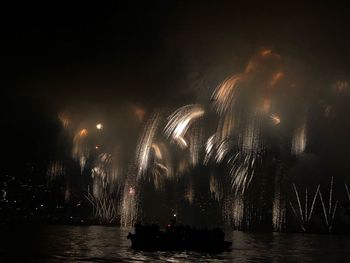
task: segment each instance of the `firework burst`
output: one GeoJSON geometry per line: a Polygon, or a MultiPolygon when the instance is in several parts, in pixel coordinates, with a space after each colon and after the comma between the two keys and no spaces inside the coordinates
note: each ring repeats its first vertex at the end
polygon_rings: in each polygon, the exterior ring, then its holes
{"type": "Polygon", "coordinates": [[[152,148],[153,143],[155,138],[160,119],[160,115],[157,113],[150,118],[145,127],[142,135],[140,138],[137,148],[137,153],[136,160],[138,169],[137,176],[139,178],[142,176],[144,176],[149,167],[148,168],[150,161],[150,155],[152,148]]]}
{"type": "Polygon", "coordinates": [[[138,192],[136,190],[134,184],[132,184],[130,180],[127,180],[124,187],[123,195],[121,201],[119,205],[120,217],[120,222],[122,226],[127,227],[131,227],[137,222],[139,206],[138,198],[139,198],[138,192]]]}
{"type": "Polygon", "coordinates": [[[182,148],[188,148],[188,143],[185,139],[185,135],[188,130],[190,126],[194,120],[203,116],[205,112],[201,106],[196,104],[191,105],[187,105],[182,107],[178,109],[172,114],[168,118],[168,122],[164,130],[167,137],[172,139],[171,141],[175,142],[182,148]]]}
{"type": "Polygon", "coordinates": [[[86,161],[89,156],[90,152],[90,149],[88,143],[87,136],[88,138],[88,133],[87,129],[84,128],[77,131],[73,139],[73,148],[72,153],[73,159],[78,160],[81,168],[81,173],[82,173],[85,167],[86,161]]]}

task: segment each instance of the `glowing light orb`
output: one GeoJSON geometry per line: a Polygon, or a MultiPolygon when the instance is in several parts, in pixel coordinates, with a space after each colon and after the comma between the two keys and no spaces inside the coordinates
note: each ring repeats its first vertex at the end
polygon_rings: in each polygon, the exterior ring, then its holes
{"type": "Polygon", "coordinates": [[[96,127],[98,130],[102,130],[103,129],[103,125],[100,123],[99,122],[96,126],[96,127]]]}

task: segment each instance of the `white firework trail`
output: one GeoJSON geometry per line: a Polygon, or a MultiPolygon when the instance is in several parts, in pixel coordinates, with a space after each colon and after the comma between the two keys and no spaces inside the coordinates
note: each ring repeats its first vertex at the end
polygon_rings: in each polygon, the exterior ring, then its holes
{"type": "Polygon", "coordinates": [[[234,158],[229,161],[231,165],[230,176],[231,174],[231,184],[232,188],[235,192],[236,195],[240,193],[243,195],[248,188],[253,178],[255,171],[255,169],[257,158],[255,154],[243,154],[239,152],[239,153],[236,154],[234,158]]]}
{"type": "Polygon", "coordinates": [[[286,223],[286,209],[285,202],[282,198],[283,195],[282,195],[280,187],[277,188],[277,190],[275,186],[274,201],[273,199],[272,210],[272,218],[273,230],[277,232],[283,231],[282,230],[286,223]]]}
{"type": "Polygon", "coordinates": [[[316,200],[320,190],[320,185],[318,185],[313,197],[312,201],[310,206],[308,199],[308,191],[306,187],[305,190],[305,198],[304,205],[302,205],[301,199],[299,195],[299,193],[294,183],[293,185],[293,189],[296,197],[297,205],[298,209],[296,209],[292,202],[289,203],[291,208],[294,215],[298,220],[299,225],[300,227],[303,232],[307,231],[307,228],[310,223],[313,213],[316,200]]]}
{"type": "Polygon", "coordinates": [[[58,161],[52,161],[47,169],[47,172],[48,182],[50,182],[57,178],[57,177],[65,175],[66,171],[65,167],[63,163],[58,161]]]}
{"type": "Polygon", "coordinates": [[[306,122],[304,121],[302,125],[295,130],[293,135],[291,149],[292,154],[297,155],[298,155],[304,152],[306,146],[307,140],[307,133],[306,122]]]}
{"type": "Polygon", "coordinates": [[[244,209],[245,211],[244,203],[244,199],[243,195],[237,195],[234,197],[226,197],[223,204],[223,213],[224,221],[234,226],[235,229],[242,229],[244,220],[244,209]]]}
{"type": "Polygon", "coordinates": [[[260,139],[260,121],[258,117],[254,117],[249,123],[243,134],[239,137],[239,148],[238,153],[228,160],[231,165],[230,173],[232,189],[234,189],[236,194],[240,193],[243,194],[248,188],[254,176],[255,170],[257,163],[260,159],[260,154],[263,150],[263,146],[260,139]]]}
{"type": "Polygon", "coordinates": [[[215,89],[213,94],[212,97],[216,110],[219,114],[223,114],[224,113],[234,106],[236,99],[237,89],[239,89],[239,85],[241,80],[242,80],[242,75],[238,74],[230,77],[226,79],[215,89]]]}
{"type": "Polygon", "coordinates": [[[261,151],[261,150],[263,146],[261,142],[260,135],[260,121],[259,117],[255,115],[251,118],[250,119],[248,125],[241,136],[240,135],[239,141],[240,147],[243,152],[248,154],[250,153],[255,154],[261,151]]]}
{"type": "Polygon", "coordinates": [[[228,140],[223,140],[219,142],[217,146],[217,150],[215,156],[215,161],[218,163],[222,161],[228,153],[230,149],[230,145],[228,140]]]}
{"type": "Polygon", "coordinates": [[[204,159],[204,163],[206,164],[210,161],[208,160],[212,160],[216,163],[221,163],[225,158],[229,156],[229,151],[232,150],[232,140],[234,125],[235,124],[234,119],[235,114],[233,110],[229,109],[228,111],[221,116],[219,118],[218,126],[215,133],[207,139],[205,150],[206,154],[204,159]]]}
{"type": "Polygon", "coordinates": [[[170,177],[173,175],[173,171],[170,158],[170,155],[167,148],[164,143],[157,142],[157,132],[160,120],[160,115],[157,113],[148,121],[145,127],[142,135],[139,141],[137,151],[137,156],[136,161],[138,169],[137,176],[137,180],[139,180],[147,175],[149,177],[148,179],[153,181],[156,190],[160,190],[163,189],[165,179],[170,177]]]}
{"type": "Polygon", "coordinates": [[[86,161],[89,156],[90,149],[89,148],[87,140],[88,133],[87,129],[81,129],[76,132],[73,138],[73,143],[72,156],[74,160],[79,161],[81,172],[82,173],[85,167],[86,161]]]}
{"type": "Polygon", "coordinates": [[[329,195],[328,206],[327,208],[321,191],[320,189],[318,193],[320,198],[322,209],[324,217],[324,222],[327,228],[327,231],[330,233],[332,231],[335,215],[337,208],[338,204],[338,200],[336,200],[334,204],[332,199],[333,197],[333,177],[331,177],[330,187],[329,190],[329,195]]]}
{"type": "Polygon", "coordinates": [[[243,195],[236,195],[233,205],[233,223],[236,228],[241,229],[244,216],[244,204],[243,195]]]}
{"type": "Polygon", "coordinates": [[[350,201],[350,193],[348,187],[348,186],[345,182],[344,185],[346,190],[348,201],[349,203],[350,201]]]}
{"type": "Polygon", "coordinates": [[[168,117],[168,122],[164,130],[166,136],[171,139],[172,142],[176,142],[181,148],[188,148],[188,143],[185,139],[185,135],[187,131],[190,127],[193,121],[203,116],[205,112],[202,106],[197,104],[187,105],[182,107],[178,109],[168,117]]]}
{"type": "Polygon", "coordinates": [[[81,173],[83,173],[87,159],[87,157],[85,156],[80,156],[79,159],[79,164],[81,169],[81,173]]]}
{"type": "Polygon", "coordinates": [[[217,130],[216,132],[217,136],[220,140],[224,140],[232,136],[233,131],[234,127],[234,112],[232,111],[230,111],[222,117],[220,117],[217,130]]]}
{"type": "Polygon", "coordinates": [[[168,168],[162,164],[157,162],[155,162],[153,166],[152,173],[152,179],[154,186],[156,190],[162,190],[164,186],[165,180],[168,173],[168,168]]]}
{"type": "Polygon", "coordinates": [[[1,198],[0,202],[6,201],[7,199],[6,200],[7,196],[7,191],[5,189],[1,189],[2,194],[1,192],[1,198]]]}
{"type": "Polygon", "coordinates": [[[93,214],[96,219],[103,223],[111,223],[116,222],[118,216],[117,209],[115,201],[106,190],[107,189],[101,189],[100,188],[101,192],[99,192],[98,197],[97,197],[88,190],[88,192],[86,196],[86,198],[91,204],[93,208],[93,214]]]}
{"type": "Polygon", "coordinates": [[[228,140],[229,139],[219,140],[216,134],[214,134],[208,138],[205,148],[206,154],[204,159],[204,163],[206,164],[208,163],[210,159],[214,159],[215,162],[218,163],[222,162],[223,160],[227,155],[230,149],[230,144],[228,140]]]}
{"type": "Polygon", "coordinates": [[[209,137],[206,143],[205,150],[206,154],[204,160],[204,164],[207,164],[212,156],[214,152],[214,148],[216,143],[216,136],[214,133],[213,135],[209,137]]]}
{"type": "Polygon", "coordinates": [[[210,178],[209,187],[210,185],[210,191],[213,198],[218,201],[222,199],[223,191],[222,186],[216,177],[212,175],[210,178]]]}
{"type": "Polygon", "coordinates": [[[232,201],[234,201],[230,198],[225,198],[223,202],[223,209],[222,207],[223,218],[224,222],[229,225],[232,225],[232,214],[233,208],[232,201]]]}
{"type": "Polygon", "coordinates": [[[163,158],[160,148],[156,143],[153,143],[151,146],[154,151],[156,158],[162,160],[163,158]]]}
{"type": "Polygon", "coordinates": [[[137,222],[138,214],[139,203],[138,202],[138,192],[136,191],[135,184],[131,184],[128,180],[124,187],[123,195],[120,204],[119,203],[120,221],[121,225],[125,227],[132,227],[137,222]]]}
{"type": "Polygon", "coordinates": [[[222,162],[227,155],[231,147],[230,140],[232,133],[234,125],[233,114],[225,114],[223,118],[222,116],[219,121],[218,126],[216,133],[210,136],[207,141],[205,147],[205,153],[204,164],[208,163],[211,158],[217,163],[222,162]]]}
{"type": "Polygon", "coordinates": [[[93,180],[93,196],[97,198],[107,189],[109,193],[120,189],[116,189],[116,186],[120,186],[120,172],[116,163],[115,159],[113,159],[112,155],[108,153],[101,153],[95,161],[94,166],[91,171],[91,176],[93,180]]]}
{"type": "Polygon", "coordinates": [[[112,155],[108,153],[100,153],[94,162],[94,166],[91,171],[92,183],[92,193],[89,186],[88,191],[86,196],[85,196],[92,206],[93,210],[93,216],[101,222],[105,223],[109,223],[116,222],[118,216],[117,209],[117,199],[113,197],[116,193],[118,196],[120,189],[119,175],[119,171],[117,168],[116,162],[112,155]]]}
{"type": "Polygon", "coordinates": [[[148,154],[152,154],[151,159],[151,161],[149,161],[148,168],[150,172],[150,173],[147,174],[151,177],[148,178],[153,181],[156,190],[162,190],[166,179],[172,177],[173,173],[172,166],[170,158],[170,155],[166,146],[164,143],[153,142],[151,150],[152,150],[152,152],[148,154]]]}
{"type": "Polygon", "coordinates": [[[190,180],[188,184],[185,192],[185,196],[184,196],[187,201],[191,204],[193,203],[194,199],[194,190],[192,182],[192,180],[190,180]]]}
{"type": "Polygon", "coordinates": [[[157,129],[159,124],[160,117],[158,113],[157,113],[153,115],[153,116],[147,123],[144,129],[143,133],[138,142],[136,160],[138,169],[137,173],[137,177],[138,179],[145,175],[146,171],[147,171],[150,160],[150,154],[152,147],[156,134],[157,129]]]}
{"type": "MultiPolygon", "coordinates": [[[[265,132],[270,132],[265,127],[265,120],[276,126],[281,124],[281,116],[279,111],[284,112],[283,108],[279,109],[282,104],[274,100],[280,97],[275,92],[285,84],[286,76],[285,72],[281,70],[281,63],[280,56],[274,53],[270,50],[262,50],[259,54],[251,59],[243,72],[227,78],[216,88],[212,96],[214,107],[219,116],[219,121],[216,133],[208,139],[205,147],[206,153],[204,160],[205,165],[212,159],[217,163],[227,161],[230,171],[231,187],[235,197],[244,197],[250,184],[251,184],[257,169],[263,162],[263,158],[265,151],[265,143],[270,142],[269,136],[264,137],[265,132]]],[[[307,138],[306,135],[306,125],[304,121],[302,126],[295,130],[292,140],[291,150],[292,154],[296,155],[300,154],[305,150],[307,138]]],[[[275,225],[282,226],[286,211],[285,205],[285,201],[281,192],[276,192],[273,207],[273,221],[275,225]]],[[[234,207],[234,201],[226,198],[226,207],[234,207]]],[[[256,217],[246,209],[246,224],[249,225],[247,218],[256,217]]],[[[224,216],[232,215],[228,217],[234,218],[232,214],[228,213],[224,216]]],[[[248,206],[253,205],[247,201],[245,205],[248,206]]],[[[235,211],[242,211],[244,210],[235,209],[235,211]]],[[[239,218],[239,213],[234,217],[239,218]]],[[[237,225],[238,220],[233,224],[237,225]]],[[[291,84],[286,87],[292,87],[291,84]]],[[[243,201],[241,206],[244,207],[243,201]]]]}
{"type": "Polygon", "coordinates": [[[170,178],[173,174],[173,171],[171,159],[169,151],[167,147],[164,143],[158,142],[159,143],[154,143],[152,144],[152,148],[154,152],[154,157],[153,170],[158,172],[162,177],[170,178]]]}
{"type": "Polygon", "coordinates": [[[202,141],[203,136],[202,135],[202,131],[200,127],[195,126],[195,127],[192,128],[190,134],[190,140],[189,152],[192,166],[196,166],[198,164],[199,160],[199,153],[202,143],[203,145],[203,139],[202,141]]]}

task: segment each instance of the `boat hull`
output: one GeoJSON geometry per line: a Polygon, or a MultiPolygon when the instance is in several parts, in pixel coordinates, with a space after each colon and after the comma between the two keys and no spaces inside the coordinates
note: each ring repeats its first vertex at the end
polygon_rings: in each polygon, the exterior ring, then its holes
{"type": "Polygon", "coordinates": [[[217,242],[213,242],[210,240],[201,240],[200,242],[176,241],[163,238],[144,239],[140,239],[134,234],[129,233],[128,237],[131,241],[132,245],[131,247],[136,250],[153,251],[197,251],[216,252],[225,251],[230,249],[232,242],[226,241],[217,242]]]}

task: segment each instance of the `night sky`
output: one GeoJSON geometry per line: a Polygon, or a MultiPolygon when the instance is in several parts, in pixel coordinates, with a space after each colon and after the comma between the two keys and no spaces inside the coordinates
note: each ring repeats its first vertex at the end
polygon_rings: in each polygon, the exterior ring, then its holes
{"type": "Polygon", "coordinates": [[[322,92],[322,88],[335,79],[348,77],[349,59],[349,18],[343,4],[318,4],[282,3],[244,4],[219,1],[151,1],[143,4],[136,1],[131,3],[122,2],[113,6],[91,5],[45,5],[7,6],[2,9],[1,22],[2,47],[1,54],[2,103],[3,143],[2,152],[12,159],[20,150],[23,159],[36,154],[48,147],[56,129],[51,122],[52,116],[65,107],[81,108],[79,115],[92,106],[104,110],[128,102],[153,107],[173,103],[190,101],[198,95],[194,93],[201,89],[212,89],[229,74],[242,68],[249,57],[261,47],[270,47],[293,61],[311,79],[310,92],[322,92]],[[38,147],[42,140],[46,140],[45,147],[38,147]]]}
{"type": "MultiPolygon", "coordinates": [[[[333,94],[330,87],[338,80],[349,81],[350,55],[350,19],[347,8],[340,3],[329,3],[268,2],[244,4],[232,1],[120,1],[113,6],[89,4],[16,5],[4,7],[0,15],[1,37],[1,103],[3,174],[16,169],[27,163],[46,164],[55,159],[58,153],[66,150],[59,140],[63,130],[57,119],[59,112],[69,112],[74,120],[90,120],[92,124],[101,119],[115,130],[123,124],[129,128],[120,131],[118,137],[126,141],[131,133],[136,139],[141,127],[130,125],[134,120],[128,114],[129,109],[143,109],[147,118],[155,109],[164,108],[169,114],[179,106],[194,102],[209,104],[210,95],[218,84],[229,75],[243,70],[251,57],[263,48],[269,48],[281,55],[298,79],[302,81],[310,123],[308,127],[310,134],[305,155],[295,168],[313,176],[338,174],[343,179],[350,171],[347,166],[349,159],[349,90],[338,97],[333,94]],[[336,117],[325,121],[319,110],[323,104],[332,104],[336,117]]],[[[136,140],[128,144],[127,157],[134,153],[136,140]]],[[[115,141],[114,135],[110,134],[104,140],[115,141]]]]}

